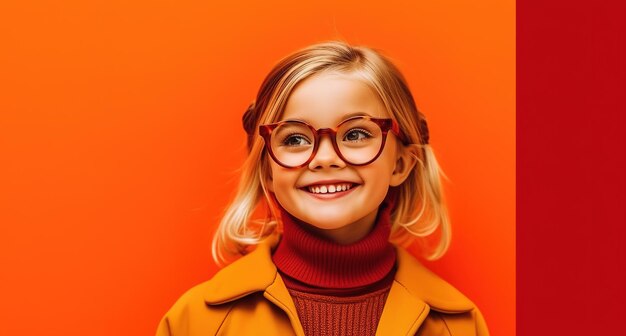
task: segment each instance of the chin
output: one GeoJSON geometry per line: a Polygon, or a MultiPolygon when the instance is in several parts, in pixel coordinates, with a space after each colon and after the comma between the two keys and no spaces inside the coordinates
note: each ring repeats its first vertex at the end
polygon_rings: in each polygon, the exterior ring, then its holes
{"type": "Polygon", "coordinates": [[[307,216],[304,219],[300,219],[310,225],[320,229],[329,230],[338,229],[346,226],[353,222],[348,218],[336,212],[326,213],[322,212],[314,215],[315,217],[311,216],[307,216]]]}
{"type": "Polygon", "coordinates": [[[321,221],[311,222],[307,221],[306,223],[318,229],[325,230],[332,230],[339,229],[348,225],[347,223],[339,222],[332,220],[328,220],[330,221],[321,221]]]}

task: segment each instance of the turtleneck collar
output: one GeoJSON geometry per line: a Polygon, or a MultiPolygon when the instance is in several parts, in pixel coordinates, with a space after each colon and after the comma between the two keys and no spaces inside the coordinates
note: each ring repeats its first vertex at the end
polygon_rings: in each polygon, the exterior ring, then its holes
{"type": "Polygon", "coordinates": [[[283,226],[282,238],[275,251],[272,258],[279,271],[291,278],[308,285],[322,288],[337,289],[344,289],[361,287],[371,285],[382,280],[392,272],[396,259],[396,252],[394,247],[389,241],[391,226],[390,216],[394,201],[388,196],[379,208],[375,224],[370,233],[359,241],[346,245],[338,244],[305,228],[306,224],[293,217],[281,207],[281,218],[283,226]]]}

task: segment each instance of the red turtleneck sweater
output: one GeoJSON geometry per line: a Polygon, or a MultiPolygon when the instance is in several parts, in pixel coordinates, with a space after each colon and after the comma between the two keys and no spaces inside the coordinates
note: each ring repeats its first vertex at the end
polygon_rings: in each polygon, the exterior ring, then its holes
{"type": "Polygon", "coordinates": [[[391,203],[387,200],[380,207],[374,227],[368,235],[356,243],[345,245],[335,243],[307,229],[307,224],[296,219],[283,209],[281,214],[283,229],[282,238],[272,257],[294,301],[299,318],[306,335],[374,335],[395,273],[396,252],[394,246],[388,241],[391,227],[390,222],[391,203]]]}

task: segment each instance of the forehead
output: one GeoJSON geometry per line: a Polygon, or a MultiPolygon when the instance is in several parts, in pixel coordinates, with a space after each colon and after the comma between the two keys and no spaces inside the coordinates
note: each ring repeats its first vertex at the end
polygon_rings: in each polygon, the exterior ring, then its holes
{"type": "Polygon", "coordinates": [[[358,114],[381,118],[388,118],[389,116],[376,92],[361,80],[352,75],[339,73],[321,73],[313,76],[299,83],[289,97],[284,111],[281,120],[303,120],[317,128],[328,127],[334,127],[348,117],[358,114]]]}

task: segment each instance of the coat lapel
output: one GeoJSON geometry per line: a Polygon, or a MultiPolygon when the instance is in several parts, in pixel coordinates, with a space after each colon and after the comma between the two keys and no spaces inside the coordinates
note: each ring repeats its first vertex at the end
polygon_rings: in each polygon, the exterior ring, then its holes
{"type": "Polygon", "coordinates": [[[304,336],[304,331],[298,317],[296,308],[290,295],[271,258],[271,252],[278,242],[279,236],[273,235],[258,245],[254,251],[219,271],[211,280],[204,293],[204,299],[207,304],[214,305],[226,303],[246,296],[255,292],[263,292],[264,297],[283,310],[289,319],[297,336],[304,336]]]}
{"type": "Polygon", "coordinates": [[[411,294],[406,288],[396,281],[394,281],[389,292],[377,330],[376,335],[407,335],[414,334],[428,315],[430,308],[425,302],[411,294]]]}
{"type": "Polygon", "coordinates": [[[297,336],[304,336],[304,331],[298,316],[296,308],[292,298],[279,274],[277,272],[274,282],[264,291],[264,297],[279,307],[287,314],[297,336]]]}
{"type": "Polygon", "coordinates": [[[398,257],[397,261],[398,266],[395,278],[389,293],[377,330],[377,335],[414,335],[425,320],[431,310],[452,314],[466,312],[472,310],[474,306],[472,302],[456,289],[423,266],[413,257],[403,249],[397,247],[398,257]]]}
{"type": "Polygon", "coordinates": [[[398,267],[395,280],[406,289],[406,293],[425,302],[431,309],[445,313],[462,313],[470,311],[474,308],[474,304],[458,290],[425,267],[406,251],[401,248],[397,248],[398,256],[398,267]]]}

